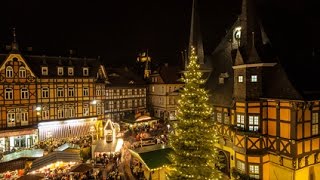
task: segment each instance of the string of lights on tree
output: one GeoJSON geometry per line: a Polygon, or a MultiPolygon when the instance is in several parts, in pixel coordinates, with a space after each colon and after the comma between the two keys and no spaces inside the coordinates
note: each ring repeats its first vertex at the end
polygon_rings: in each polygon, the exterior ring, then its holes
{"type": "Polygon", "coordinates": [[[191,46],[191,53],[189,59],[190,61],[182,79],[185,84],[180,96],[178,103],[178,111],[177,116],[178,122],[175,127],[175,133],[170,134],[170,144],[173,150],[174,151],[170,154],[171,166],[171,172],[169,176],[170,179],[200,179],[205,180],[218,179],[222,179],[222,174],[217,167],[221,167],[222,165],[219,160],[218,152],[214,145],[214,144],[218,142],[218,136],[214,127],[214,123],[212,119],[212,110],[209,105],[208,100],[209,100],[207,91],[203,87],[205,81],[202,77],[203,74],[200,70],[200,66],[197,59],[195,48],[191,46]]]}

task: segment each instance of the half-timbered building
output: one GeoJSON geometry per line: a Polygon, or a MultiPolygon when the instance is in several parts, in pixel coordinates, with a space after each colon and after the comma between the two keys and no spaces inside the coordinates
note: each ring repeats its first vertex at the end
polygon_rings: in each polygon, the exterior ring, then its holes
{"type": "MultiPolygon", "coordinates": [[[[245,176],[257,179],[320,179],[320,174],[315,172],[320,171],[320,146],[319,125],[320,95],[318,85],[309,85],[305,82],[301,83],[290,74],[288,69],[282,65],[280,60],[271,47],[270,41],[255,11],[255,0],[242,0],[242,13],[212,54],[204,58],[204,61],[199,61],[205,68],[207,64],[212,71],[207,79],[206,86],[210,93],[210,101],[213,107],[213,118],[217,123],[217,129],[221,137],[217,146],[224,160],[226,166],[221,170],[229,176],[232,174],[245,176]]],[[[202,41],[198,39],[191,43],[198,48],[200,58],[203,51],[202,47],[196,44],[202,41]]],[[[195,37],[195,32],[191,30],[191,36],[195,37]]],[[[192,20],[192,26],[197,24],[192,20]]]]}
{"type": "Polygon", "coordinates": [[[105,118],[105,88],[107,77],[105,69],[98,59],[67,57],[31,56],[21,54],[14,36],[14,40],[12,44],[12,50],[7,54],[0,54],[0,128],[0,146],[4,151],[8,151],[14,148],[30,147],[39,140],[44,140],[50,138],[62,138],[86,135],[89,133],[96,133],[102,135],[102,122],[105,118]],[[95,132],[88,132],[93,129],[95,132]]]}

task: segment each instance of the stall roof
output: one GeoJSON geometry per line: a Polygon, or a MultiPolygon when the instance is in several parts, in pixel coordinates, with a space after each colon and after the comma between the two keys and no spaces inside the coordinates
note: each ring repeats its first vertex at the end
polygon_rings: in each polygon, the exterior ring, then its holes
{"type": "Polygon", "coordinates": [[[126,116],[122,121],[126,123],[134,124],[135,123],[140,123],[145,122],[156,121],[160,119],[146,115],[143,115],[136,118],[135,119],[134,115],[130,115],[130,114],[126,116]]]}
{"type": "Polygon", "coordinates": [[[37,159],[33,161],[32,166],[30,170],[31,171],[37,170],[43,167],[48,165],[59,161],[68,162],[77,162],[81,161],[80,154],[81,153],[73,152],[60,151],[56,151],[51,153],[50,153],[47,155],[37,159]]]}
{"type": "Polygon", "coordinates": [[[77,165],[71,168],[70,171],[71,172],[81,172],[79,173],[83,172],[86,172],[92,169],[93,167],[92,165],[83,163],[78,165],[77,165]]]}
{"type": "Polygon", "coordinates": [[[162,166],[170,164],[170,162],[168,158],[169,153],[173,150],[167,146],[161,144],[157,144],[157,145],[143,147],[132,150],[130,150],[131,154],[141,160],[146,166],[149,170],[162,167],[162,166]]]}
{"type": "Polygon", "coordinates": [[[55,149],[55,151],[65,151],[67,149],[80,149],[80,146],[76,144],[68,143],[66,143],[62,145],[55,149]]]}

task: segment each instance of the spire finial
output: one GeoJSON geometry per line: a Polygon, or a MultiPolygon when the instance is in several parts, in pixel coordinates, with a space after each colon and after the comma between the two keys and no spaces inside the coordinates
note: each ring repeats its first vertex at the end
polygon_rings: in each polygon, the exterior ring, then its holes
{"type": "Polygon", "coordinates": [[[12,30],[13,36],[12,49],[10,50],[17,52],[19,51],[18,46],[16,39],[16,33],[15,28],[12,29],[13,31],[12,30]]]}

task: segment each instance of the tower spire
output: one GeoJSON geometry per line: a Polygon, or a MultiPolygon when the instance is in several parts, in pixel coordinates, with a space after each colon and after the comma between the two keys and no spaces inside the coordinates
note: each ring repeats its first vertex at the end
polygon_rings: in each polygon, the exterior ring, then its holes
{"type": "MultiPolygon", "coordinates": [[[[197,50],[197,55],[200,66],[202,64],[204,64],[204,53],[202,39],[200,29],[199,15],[197,11],[197,4],[196,0],[193,0],[192,6],[191,23],[190,31],[188,55],[189,57],[191,54],[191,46],[195,47],[197,50]]],[[[185,64],[185,68],[188,64],[188,63],[187,61],[185,64]]]]}
{"type": "Polygon", "coordinates": [[[13,37],[12,48],[11,50],[14,52],[18,52],[19,51],[18,44],[16,40],[16,32],[14,27],[12,33],[13,33],[13,37]]]}

